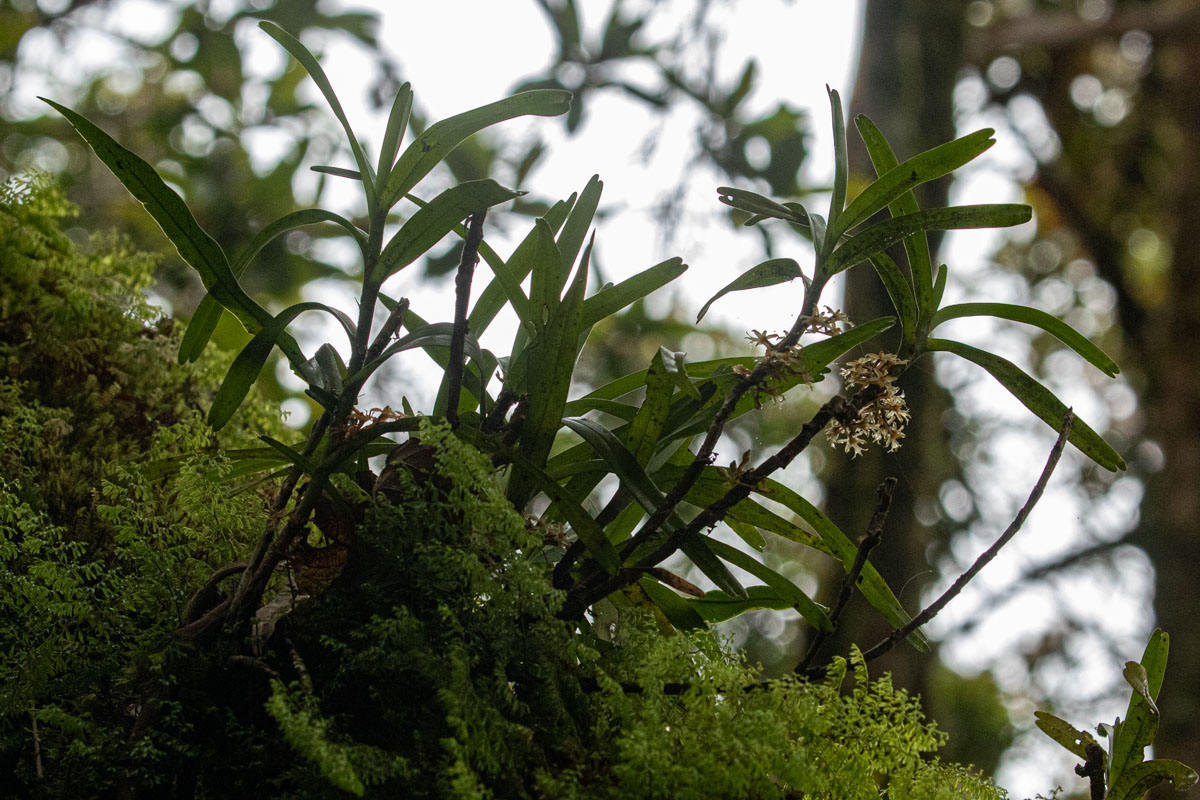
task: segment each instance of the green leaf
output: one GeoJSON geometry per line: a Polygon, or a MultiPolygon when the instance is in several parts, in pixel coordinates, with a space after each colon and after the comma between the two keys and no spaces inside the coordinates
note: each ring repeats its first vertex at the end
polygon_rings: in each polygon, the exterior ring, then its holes
{"type": "Polygon", "coordinates": [[[1126,679],[1133,688],[1125,719],[1116,730],[1111,746],[1108,780],[1110,788],[1119,788],[1126,774],[1143,762],[1145,748],[1153,744],[1159,721],[1159,714],[1154,702],[1161,686],[1169,649],[1169,637],[1160,629],[1156,629],[1151,636],[1143,653],[1142,662],[1127,662],[1124,673],[1126,679]]]}
{"type": "MultiPolygon", "coordinates": [[[[719,201],[734,208],[748,212],[760,218],[776,218],[805,226],[809,226],[809,216],[797,209],[783,205],[751,191],[727,187],[717,187],[719,201]]],[[[792,204],[801,209],[800,204],[792,204]]]]}
{"type": "Polygon", "coordinates": [[[358,181],[362,181],[362,175],[361,171],[327,165],[315,165],[310,167],[311,171],[321,174],[325,174],[337,177],[358,181]]]}
{"type": "Polygon", "coordinates": [[[835,249],[823,267],[829,275],[836,274],[865,260],[905,238],[921,231],[1005,227],[1021,224],[1031,219],[1032,211],[1029,206],[1017,204],[983,204],[927,209],[897,217],[870,226],[835,249]]]}
{"type": "MultiPolygon", "coordinates": [[[[500,274],[497,263],[486,257],[491,248],[481,248],[481,253],[496,277],[480,293],[468,317],[470,329],[482,335],[504,304],[506,298],[513,307],[522,323],[533,325],[533,319],[529,304],[520,285],[531,269],[532,262],[528,254],[538,246],[537,223],[508,259],[503,263],[505,275],[500,274]]],[[[546,224],[551,243],[573,204],[572,200],[558,202],[540,219],[546,224]]]]}
{"type": "Polygon", "coordinates": [[[650,599],[663,613],[672,626],[679,630],[689,630],[702,629],[706,627],[705,621],[689,602],[670,589],[650,577],[646,576],[639,579],[638,584],[650,599]]]}
{"type": "MultiPolygon", "coordinates": [[[[911,191],[914,187],[947,174],[969,162],[995,144],[993,129],[984,129],[934,148],[888,169],[858,195],[845,211],[837,224],[830,221],[831,235],[838,236],[865,221],[911,191]]],[[[914,203],[907,213],[917,210],[914,203]]],[[[864,127],[860,121],[860,133],[864,127]]],[[[874,160],[878,152],[871,154],[874,160]]],[[[877,169],[883,164],[876,164],[877,169]]]]}
{"type": "Polygon", "coordinates": [[[788,258],[775,258],[763,262],[749,269],[720,290],[703,305],[697,316],[697,324],[701,321],[714,301],[731,292],[764,287],[790,281],[803,276],[800,266],[795,260],[788,258]]]}
{"type": "Polygon", "coordinates": [[[1165,781],[1170,782],[1177,792],[1187,791],[1197,783],[1198,776],[1194,770],[1178,761],[1167,759],[1154,759],[1150,761],[1140,763],[1125,772],[1120,782],[1111,786],[1108,800],[1141,800],[1147,792],[1165,781]]]}
{"type": "Polygon", "coordinates": [[[318,302],[302,302],[289,307],[270,320],[241,351],[229,369],[215,397],[208,416],[208,422],[215,431],[221,429],[237,410],[260,373],[274,347],[283,336],[286,328],[299,314],[308,311],[324,311],[333,315],[343,324],[351,341],[355,338],[353,324],[344,313],[318,302]]]}
{"type": "Polygon", "coordinates": [[[385,130],[385,134],[380,151],[377,169],[377,180],[385,185],[394,163],[410,118],[413,99],[413,94],[410,83],[405,82],[399,89],[393,103],[385,130]]]}
{"type": "MultiPolygon", "coordinates": [[[[1061,429],[1067,407],[1051,392],[1012,363],[1001,357],[956,341],[930,338],[926,343],[929,350],[950,352],[982,367],[998,381],[1019,401],[1056,431],[1061,429]]],[[[1124,470],[1126,466],[1122,458],[1091,428],[1084,422],[1077,418],[1071,428],[1069,439],[1078,449],[1102,467],[1111,471],[1124,470]]]]}
{"type": "MultiPolygon", "coordinates": [[[[771,499],[783,505],[795,513],[817,533],[826,552],[839,559],[845,571],[849,572],[852,568],[859,548],[832,521],[796,492],[778,481],[767,479],[763,485],[771,499]]],[[[860,575],[857,587],[867,601],[882,614],[893,627],[899,629],[910,622],[911,618],[874,566],[868,561],[864,566],[860,575]]],[[[918,629],[906,639],[918,652],[929,652],[930,646],[927,637],[918,629]]]]}
{"type": "Polygon", "coordinates": [[[368,200],[368,205],[374,207],[377,194],[371,175],[371,168],[362,147],[354,133],[337,97],[328,79],[316,58],[312,54],[300,41],[275,23],[267,21],[261,21],[258,26],[278,42],[282,46],[302,65],[319,88],[344,130],[360,172],[369,178],[363,181],[368,200]]]}
{"type": "MultiPolygon", "coordinates": [[[[568,417],[561,420],[563,424],[581,436],[608,465],[624,487],[647,512],[653,513],[664,500],[664,494],[644,470],[635,457],[613,433],[595,421],[586,418],[568,417]]],[[[720,588],[735,596],[744,596],[744,589],[712,552],[704,540],[698,537],[691,537],[681,545],[681,550],[720,588]]],[[[683,521],[673,512],[664,527],[669,531],[684,526],[683,521]]]]}
{"type": "Polygon", "coordinates": [[[393,274],[411,263],[430,249],[448,233],[464,218],[494,205],[508,201],[524,194],[504,187],[490,179],[465,182],[446,190],[415,212],[388,243],[381,254],[375,271],[369,278],[379,284],[393,274]]]}
{"type": "Polygon", "coordinates": [[[895,262],[883,251],[872,256],[870,260],[886,290],[901,322],[903,340],[908,349],[914,347],[917,339],[917,306],[911,284],[895,262]]]}
{"type": "Polygon", "coordinates": [[[1037,727],[1069,751],[1082,759],[1087,759],[1085,743],[1093,738],[1090,735],[1073,727],[1069,723],[1054,715],[1047,712],[1038,710],[1035,714],[1037,727]]]}
{"type": "Polygon", "coordinates": [[[780,597],[788,600],[795,609],[813,626],[824,631],[833,631],[833,626],[824,608],[814,602],[790,580],[760,562],[754,557],[711,537],[704,537],[711,549],[721,558],[753,575],[775,590],[780,597]]]}
{"type": "MultiPolygon", "coordinates": [[[[480,241],[479,254],[491,270],[494,276],[495,282],[488,285],[468,317],[468,328],[481,334],[503,305],[503,299],[492,300],[498,285],[505,297],[520,319],[525,320],[529,315],[529,302],[520,285],[521,280],[514,275],[510,264],[505,263],[486,241],[480,241]]],[[[468,235],[468,227],[460,222],[453,226],[452,231],[462,239],[466,239],[468,235]]],[[[405,197],[423,209],[429,204],[409,192],[405,197]]],[[[520,246],[510,261],[514,263],[519,262],[520,246]]],[[[537,234],[535,229],[527,236],[525,242],[537,234]]]]}
{"type": "Polygon", "coordinates": [[[931,329],[950,319],[975,316],[989,316],[1033,325],[1051,334],[1110,377],[1115,377],[1120,371],[1119,366],[1098,347],[1057,317],[1040,310],[1024,306],[1001,303],[963,303],[939,309],[933,319],[931,329]]]}
{"type": "Polygon", "coordinates": [[[688,266],[679,258],[675,257],[662,262],[614,285],[606,287],[584,301],[584,326],[590,327],[675,280],[687,270],[688,266]]]}
{"type": "MultiPolygon", "coordinates": [[[[919,320],[934,312],[940,300],[931,302],[932,266],[928,241],[926,235],[923,231],[906,238],[904,245],[914,285],[917,302],[919,320]]],[[[876,126],[863,114],[856,118],[856,124],[878,177],[897,167],[898,161],[892,149],[876,126]]],[[[919,209],[914,192],[908,191],[898,196],[888,207],[893,217],[915,212],[919,209]]]]}
{"type": "Polygon", "coordinates": [[[557,239],[557,245],[563,262],[556,280],[560,290],[577,258],[593,221],[603,189],[603,184],[598,175],[593,175],[584,188],[562,227],[557,239]]]}
{"type": "MultiPolygon", "coordinates": [[[[271,319],[271,315],[248,296],[238,283],[220,246],[198,224],[179,195],[166,185],[150,165],[110,137],[102,130],[74,111],[45,98],[40,98],[66,117],[97,155],[135,198],[143,204],[185,261],[199,274],[205,287],[221,305],[230,310],[250,333],[259,332],[271,319]]],[[[298,347],[289,336],[285,350],[294,362],[303,361],[298,347]]]]}
{"type": "Polygon", "coordinates": [[[733,597],[719,590],[708,591],[702,598],[692,598],[683,600],[709,624],[714,624],[728,620],[749,611],[762,609],[777,610],[787,610],[792,608],[793,604],[779,595],[773,588],[763,585],[746,587],[747,597],[743,599],[733,597]]]}
{"type": "MultiPolygon", "coordinates": [[[[543,242],[545,256],[534,263],[530,294],[534,313],[545,314],[535,321],[536,332],[525,353],[526,375],[537,376],[525,386],[529,394],[528,414],[520,434],[520,452],[539,467],[545,463],[559,429],[577,356],[577,340],[583,326],[582,310],[591,250],[590,243],[581,260],[574,278],[560,302],[552,289],[544,299],[539,296],[539,270],[556,270],[561,263],[555,242],[543,242]],[[546,301],[555,303],[552,309],[546,301]]],[[[511,475],[508,487],[509,499],[519,508],[523,508],[529,498],[527,482],[519,471],[511,475]]],[[[519,369],[510,369],[505,380],[524,379],[519,369]]],[[[538,226],[544,228],[547,223],[539,221],[538,226]]]]}
{"type": "Polygon", "coordinates": [[[839,222],[845,206],[848,178],[848,153],[845,120],[840,97],[837,91],[831,89],[826,85],[827,92],[831,106],[834,144],[835,166],[835,174],[828,218],[828,225],[830,229],[830,237],[828,241],[836,242],[841,230],[845,230],[849,226],[840,226],[839,222]]]}
{"type": "Polygon", "coordinates": [[[761,552],[765,549],[766,541],[757,526],[744,522],[728,513],[723,522],[748,545],[757,552],[761,552]]]}
{"type": "MultiPolygon", "coordinates": [[[[342,227],[355,238],[361,248],[366,242],[366,234],[340,215],[321,209],[306,209],[287,214],[269,224],[258,232],[247,247],[232,264],[231,271],[235,278],[241,277],[254,257],[271,241],[283,233],[302,226],[324,222],[334,222],[342,227]]],[[[223,314],[223,306],[210,294],[206,294],[193,315],[181,343],[178,357],[180,363],[193,362],[200,356],[210,339],[223,314]]]]}
{"type": "Polygon", "coordinates": [[[480,130],[500,122],[524,115],[555,116],[565,113],[569,108],[571,93],[561,90],[542,89],[522,93],[437,122],[420,134],[405,150],[390,172],[380,196],[382,208],[389,209],[404,195],[409,192],[439,163],[464,140],[480,130]]]}
{"type": "Polygon", "coordinates": [[[653,358],[645,380],[646,394],[632,421],[625,438],[625,444],[638,463],[644,466],[654,451],[666,420],[673,388],[672,382],[666,371],[661,350],[653,358]]]}

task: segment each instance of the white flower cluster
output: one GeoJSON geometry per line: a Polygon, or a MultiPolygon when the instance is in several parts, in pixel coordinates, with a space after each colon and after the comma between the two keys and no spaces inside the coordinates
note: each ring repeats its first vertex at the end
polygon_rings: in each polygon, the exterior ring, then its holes
{"type": "Polygon", "coordinates": [[[903,394],[895,385],[894,368],[908,363],[894,354],[881,352],[851,361],[842,369],[841,374],[848,388],[859,389],[875,386],[880,389],[879,394],[860,411],[856,420],[848,425],[835,420],[831,423],[828,435],[834,445],[840,445],[856,457],[864,451],[870,440],[883,445],[890,451],[897,451],[904,436],[903,429],[910,417],[903,394]]]}

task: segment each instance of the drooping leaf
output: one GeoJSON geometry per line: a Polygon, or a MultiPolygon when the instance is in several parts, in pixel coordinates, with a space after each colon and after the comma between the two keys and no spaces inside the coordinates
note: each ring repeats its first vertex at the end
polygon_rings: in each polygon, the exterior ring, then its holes
{"type": "Polygon", "coordinates": [[[1195,771],[1181,762],[1169,759],[1155,759],[1134,765],[1124,773],[1120,782],[1113,784],[1107,800],[1141,800],[1147,792],[1165,781],[1171,783],[1176,792],[1184,792],[1196,785],[1198,777],[1195,771]]]}
{"type": "Polygon", "coordinates": [[[760,263],[743,273],[725,286],[710,298],[701,308],[697,316],[697,324],[701,321],[714,301],[731,292],[764,287],[790,281],[803,276],[800,266],[796,261],[790,258],[774,258],[760,263]]]}
{"type": "Polygon", "coordinates": [[[870,226],[835,249],[825,264],[828,275],[836,274],[865,260],[899,241],[920,231],[1007,227],[1027,222],[1033,213],[1029,206],[1018,204],[983,204],[927,209],[897,217],[870,226]]]}
{"type": "Polygon", "coordinates": [[[525,194],[504,187],[490,179],[464,182],[444,191],[413,214],[388,243],[379,258],[379,262],[370,279],[378,283],[411,263],[430,249],[466,217],[490,207],[510,200],[525,194]]]}
{"type": "MultiPolygon", "coordinates": [[[[247,247],[232,264],[231,271],[235,278],[241,277],[254,257],[271,241],[286,232],[302,226],[324,222],[332,222],[341,226],[354,237],[361,247],[366,243],[366,234],[340,215],[321,209],[304,209],[287,214],[269,224],[258,232],[247,247]]],[[[206,347],[224,312],[220,303],[211,294],[206,294],[193,315],[180,345],[178,358],[180,363],[188,363],[196,360],[206,347]]]]}
{"type": "Polygon", "coordinates": [[[779,595],[773,588],[764,585],[746,587],[747,597],[743,599],[733,597],[719,590],[713,590],[705,593],[704,597],[683,600],[709,624],[714,624],[728,620],[752,610],[766,609],[779,611],[791,609],[793,604],[779,595]]]}
{"type": "Polygon", "coordinates": [[[1038,309],[1018,305],[1001,303],[965,303],[948,306],[938,310],[933,319],[931,330],[942,323],[955,318],[975,316],[989,316],[1033,325],[1051,334],[1110,377],[1115,377],[1121,369],[1109,356],[1066,323],[1054,316],[1038,309]]]}
{"type": "MultiPolygon", "coordinates": [[[[1001,357],[956,341],[930,338],[927,342],[928,349],[950,352],[982,367],[998,381],[1017,399],[1031,411],[1055,430],[1061,429],[1067,408],[1055,395],[1015,365],[1001,357]]],[[[1077,418],[1071,428],[1069,439],[1078,449],[1102,467],[1111,471],[1125,470],[1125,462],[1091,427],[1077,418]]]]}
{"type": "Polygon", "coordinates": [[[571,95],[567,91],[542,89],[521,93],[434,123],[417,137],[404,151],[392,169],[380,194],[380,206],[388,210],[403,196],[409,192],[459,144],[474,133],[499,122],[525,115],[556,116],[568,112],[571,95]]]}
{"type": "MultiPolygon", "coordinates": [[[[205,287],[220,304],[232,312],[249,332],[256,333],[272,319],[270,313],[253,301],[239,285],[221,248],[199,225],[179,195],[167,186],[151,166],[135,154],[125,148],[85,118],[68,108],[45,98],[40,98],[64,116],[132,195],[143,204],[185,261],[199,274],[205,287]]],[[[303,361],[299,348],[290,336],[281,344],[295,364],[303,361]]]]}
{"type": "Polygon", "coordinates": [[[282,46],[302,65],[319,88],[343,128],[359,171],[368,178],[364,182],[369,206],[374,206],[377,193],[369,162],[363,149],[354,132],[328,79],[318,61],[300,41],[275,23],[267,21],[261,21],[258,26],[278,42],[282,46]]]}

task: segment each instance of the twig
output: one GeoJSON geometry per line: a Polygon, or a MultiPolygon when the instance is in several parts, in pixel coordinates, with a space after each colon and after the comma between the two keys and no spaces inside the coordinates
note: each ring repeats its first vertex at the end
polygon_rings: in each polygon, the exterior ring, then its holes
{"type": "Polygon", "coordinates": [[[486,209],[470,215],[468,233],[464,243],[456,277],[456,301],[449,364],[447,372],[448,390],[447,419],[453,429],[459,424],[458,408],[462,385],[464,365],[464,344],[468,329],[467,315],[473,272],[479,258],[479,249],[483,236],[483,225],[486,214],[486,209]]]}
{"type": "Polygon", "coordinates": [[[893,631],[889,636],[863,653],[864,660],[869,661],[882,655],[892,648],[897,642],[905,638],[935,617],[998,553],[1020,529],[1040,498],[1065,448],[1075,418],[1072,409],[1067,409],[1058,438],[1052,449],[1041,475],[1032,490],[1026,502],[1018,512],[1013,521],[995,542],[938,598],[902,628],[893,631]]]}
{"type": "Polygon", "coordinates": [[[861,541],[854,561],[844,578],[837,599],[829,615],[831,626],[828,630],[818,630],[805,656],[795,669],[796,673],[806,673],[824,643],[832,633],[836,631],[839,619],[845,608],[857,583],[871,551],[879,544],[897,482],[896,478],[888,476],[877,488],[877,507],[869,524],[867,534],[861,541]]]}
{"type": "Polygon", "coordinates": [[[410,304],[408,298],[400,298],[390,312],[384,324],[369,348],[364,362],[369,364],[379,357],[390,341],[396,334],[402,325],[410,304]]]}

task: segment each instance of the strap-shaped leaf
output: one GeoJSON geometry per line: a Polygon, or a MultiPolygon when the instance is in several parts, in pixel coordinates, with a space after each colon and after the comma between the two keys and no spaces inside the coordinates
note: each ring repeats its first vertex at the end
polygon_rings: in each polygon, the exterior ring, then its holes
{"type": "Polygon", "coordinates": [[[409,123],[413,99],[413,94],[410,83],[405,82],[398,90],[390,111],[376,169],[377,179],[380,183],[385,183],[394,163],[405,132],[409,123]]]}
{"type": "MultiPolygon", "coordinates": [[[[882,210],[917,186],[945,175],[969,162],[995,144],[993,129],[984,129],[931,149],[883,172],[877,180],[864,189],[846,209],[836,225],[831,220],[830,227],[833,234],[838,236],[882,210]]],[[[860,122],[860,131],[864,127],[860,122]]]]}
{"type": "Polygon", "coordinates": [[[1033,213],[1029,206],[1018,204],[983,204],[927,209],[897,217],[870,226],[835,249],[824,266],[829,275],[835,274],[855,265],[909,236],[921,231],[1007,227],[1027,222],[1033,213]]]}
{"type": "Polygon", "coordinates": [[[302,65],[319,88],[344,130],[359,171],[368,178],[363,181],[368,200],[368,205],[374,207],[377,194],[369,162],[363,149],[352,129],[333,88],[318,61],[306,47],[295,37],[276,24],[268,21],[261,21],[258,26],[278,42],[282,46],[302,65]]]}
{"type": "MultiPolygon", "coordinates": [[[[519,295],[520,299],[513,305],[513,298],[519,296],[512,291],[514,285],[497,273],[494,278],[480,293],[468,317],[470,330],[483,334],[507,299],[517,312],[520,320],[532,324],[532,314],[522,290],[519,295]]],[[[504,264],[507,272],[518,289],[532,267],[531,261],[525,251],[536,246],[536,225],[525,238],[504,264]]],[[[540,218],[548,227],[551,241],[561,226],[574,202],[574,195],[570,200],[558,202],[540,218]]],[[[487,258],[487,251],[481,245],[481,253],[495,274],[498,265],[487,258]]]]}
{"type": "MultiPolygon", "coordinates": [[[[827,552],[840,560],[845,571],[849,572],[852,568],[857,555],[857,546],[831,520],[795,491],[774,479],[767,479],[764,484],[772,500],[780,503],[796,514],[817,533],[827,552]]],[[[870,561],[862,569],[857,588],[874,608],[879,611],[894,628],[901,628],[912,619],[870,561]]],[[[930,652],[929,641],[922,631],[918,630],[908,637],[907,641],[920,652],[930,652]]]]}
{"type": "Polygon", "coordinates": [[[563,90],[542,89],[519,93],[507,98],[437,122],[420,134],[404,151],[392,169],[380,194],[381,207],[388,210],[404,195],[409,192],[462,141],[480,130],[503,121],[524,115],[557,116],[569,111],[571,94],[563,90]]]}
{"type": "Polygon", "coordinates": [[[764,287],[791,281],[798,277],[804,277],[799,264],[792,258],[773,258],[760,263],[740,275],[717,292],[701,307],[696,320],[698,324],[705,315],[713,302],[731,292],[764,287]]]}
{"type": "MultiPolygon", "coordinates": [[[[519,381],[529,395],[528,415],[522,427],[519,441],[521,454],[539,466],[545,463],[559,429],[578,353],[577,340],[583,326],[582,310],[591,250],[590,244],[581,259],[574,278],[559,302],[552,290],[540,301],[536,290],[539,269],[549,273],[558,269],[562,262],[553,240],[543,243],[543,255],[535,260],[531,282],[531,302],[535,304],[534,313],[543,315],[535,319],[536,333],[523,355],[524,375],[520,366],[511,364],[505,380],[519,381]],[[525,382],[525,375],[536,376],[525,382]],[[552,308],[545,300],[555,303],[552,308]]],[[[518,470],[511,476],[508,487],[508,497],[519,509],[529,500],[530,485],[518,470]]],[[[538,227],[544,227],[546,223],[539,220],[538,227]]]]}
{"type": "Polygon", "coordinates": [[[603,184],[598,175],[593,175],[585,186],[558,234],[557,243],[562,259],[562,265],[557,279],[559,292],[578,257],[593,221],[603,189],[603,184]]]}
{"type": "Polygon", "coordinates": [[[350,339],[354,339],[354,323],[342,312],[319,302],[302,302],[285,309],[273,318],[252,338],[235,359],[227,373],[215,397],[208,416],[209,425],[217,430],[223,427],[234,414],[257,379],[273,348],[283,336],[286,328],[298,315],[307,311],[323,311],[331,314],[341,322],[350,339]]]}
{"type": "Polygon", "coordinates": [[[931,330],[942,323],[955,318],[975,316],[990,316],[1036,326],[1051,334],[1110,377],[1115,377],[1121,370],[1113,359],[1066,323],[1045,311],[1024,306],[1001,303],[966,303],[948,306],[938,310],[933,319],[931,330]]]}
{"type": "Polygon", "coordinates": [[[746,587],[747,597],[743,599],[735,598],[719,590],[708,591],[702,598],[691,598],[683,600],[709,624],[714,624],[731,619],[749,611],[762,609],[777,610],[791,609],[794,605],[783,598],[771,587],[764,585],[746,587]]]}
{"type": "Polygon", "coordinates": [[[1072,753],[1082,759],[1088,759],[1085,744],[1092,739],[1091,735],[1075,728],[1067,722],[1056,716],[1047,712],[1039,710],[1035,712],[1036,726],[1051,738],[1072,753]]]}
{"type": "Polygon", "coordinates": [[[717,187],[719,201],[734,208],[753,214],[756,218],[776,218],[805,226],[809,225],[809,216],[798,203],[791,208],[751,191],[729,187],[717,187]]]}
{"type": "MultiPolygon", "coordinates": [[[[232,312],[250,333],[257,332],[272,319],[270,313],[253,301],[239,285],[220,246],[199,225],[181,198],[168,186],[148,163],[118,143],[102,130],[74,111],[46,98],[40,98],[64,116],[130,193],[143,204],[185,261],[199,274],[205,287],[220,304],[232,312]]],[[[294,356],[300,353],[293,340],[291,344],[294,356]]]]}
{"type": "Polygon", "coordinates": [[[711,537],[704,537],[711,549],[721,558],[755,576],[776,591],[780,597],[787,599],[803,618],[819,630],[832,631],[833,626],[824,608],[813,601],[789,579],[763,564],[754,557],[711,537]]]}
{"type": "MultiPolygon", "coordinates": [[[[663,501],[664,495],[638,462],[636,458],[613,433],[600,424],[590,419],[569,417],[563,419],[562,423],[581,436],[608,465],[624,487],[646,511],[652,513],[663,501]]],[[[680,546],[683,551],[718,587],[734,596],[745,597],[745,590],[728,569],[719,561],[705,541],[698,537],[691,537],[680,546]]],[[[685,523],[673,512],[666,525],[667,530],[676,529],[685,523]]],[[[632,558],[636,560],[638,552],[632,558]]]]}
{"type": "Polygon", "coordinates": [[[667,418],[673,386],[670,376],[666,372],[661,350],[653,358],[645,380],[646,394],[632,421],[625,438],[625,444],[638,463],[644,467],[654,451],[667,418]]]}
{"type": "MultiPolygon", "coordinates": [[[[821,539],[760,504],[752,494],[731,507],[725,521],[733,528],[733,523],[748,525],[771,532],[791,541],[826,552],[830,552],[821,539]]],[[[686,499],[691,504],[702,507],[712,504],[721,498],[732,486],[718,467],[707,467],[689,492],[686,499]]],[[[673,483],[684,471],[683,467],[671,465],[662,468],[656,475],[661,480],[668,480],[673,483]]]]}
{"type": "MultiPolygon", "coordinates": [[[[1015,365],[1001,357],[956,341],[930,338],[927,342],[928,349],[950,352],[982,367],[998,381],[1017,399],[1038,417],[1055,430],[1060,430],[1067,407],[1051,392],[1015,365]]],[[[1111,471],[1125,470],[1126,466],[1122,458],[1086,423],[1077,418],[1073,424],[1069,436],[1070,442],[1099,465],[1111,471]]]]}
{"type": "Polygon", "coordinates": [[[315,165],[310,167],[311,171],[321,174],[325,174],[357,181],[362,181],[362,174],[359,170],[355,170],[327,165],[315,165]]]}
{"type": "Polygon", "coordinates": [[[664,617],[678,630],[687,630],[702,629],[706,627],[705,621],[689,602],[670,589],[662,585],[652,578],[647,576],[639,579],[638,586],[662,612],[664,617]]]}
{"type": "Polygon", "coordinates": [[[382,252],[376,269],[369,279],[381,284],[388,277],[411,263],[430,249],[448,233],[465,217],[525,194],[504,187],[490,179],[465,182],[446,190],[415,212],[392,238],[382,252]]]}
{"type": "Polygon", "coordinates": [[[839,222],[845,206],[849,171],[848,164],[848,154],[845,119],[839,93],[826,85],[827,92],[831,106],[835,163],[835,171],[833,188],[828,216],[828,225],[831,231],[832,241],[836,241],[840,232],[849,226],[841,226],[839,222]]]}
{"type": "MultiPolygon", "coordinates": [[[[289,213],[269,224],[258,232],[246,248],[233,263],[231,270],[236,279],[241,277],[254,257],[271,241],[287,231],[303,226],[323,222],[332,222],[339,225],[354,237],[361,247],[366,244],[366,234],[342,216],[322,209],[306,209],[289,213]]],[[[206,294],[194,313],[182,340],[179,351],[179,363],[194,362],[204,350],[223,313],[223,308],[212,295],[206,294]]]]}
{"type": "Polygon", "coordinates": [[[676,256],[640,272],[621,282],[603,289],[585,300],[584,307],[584,326],[589,327],[606,318],[668,284],[684,273],[689,268],[676,256]]]}
{"type": "Polygon", "coordinates": [[[700,393],[693,383],[689,375],[686,360],[686,353],[671,351],[664,347],[660,347],[660,352],[663,356],[664,367],[675,385],[684,396],[696,401],[702,401],[700,393]]]}
{"type": "Polygon", "coordinates": [[[903,342],[910,348],[915,346],[917,338],[917,307],[912,285],[896,263],[883,251],[872,256],[870,260],[886,290],[901,322],[903,342]]]}
{"type": "MultiPolygon", "coordinates": [[[[914,285],[918,308],[918,317],[923,318],[934,311],[939,303],[931,302],[930,293],[933,280],[930,252],[926,233],[922,231],[904,239],[904,245],[914,285]]],[[[856,124],[877,176],[882,176],[898,166],[898,161],[892,149],[879,129],[864,114],[856,117],[856,124]]],[[[893,217],[915,212],[919,209],[914,192],[908,191],[901,194],[888,206],[893,217]]]]}

